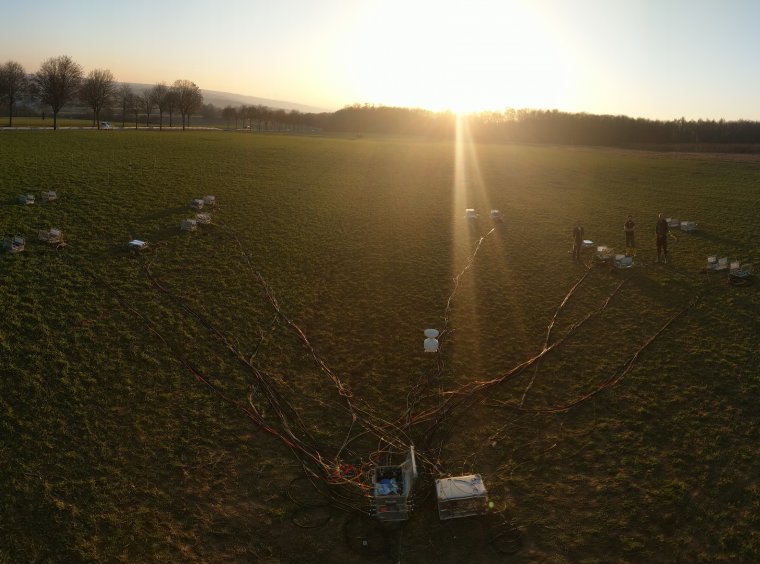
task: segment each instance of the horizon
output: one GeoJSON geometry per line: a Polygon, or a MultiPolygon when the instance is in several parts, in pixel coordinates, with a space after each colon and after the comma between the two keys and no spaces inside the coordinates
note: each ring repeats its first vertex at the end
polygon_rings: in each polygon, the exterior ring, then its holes
{"type": "Polygon", "coordinates": [[[214,2],[165,0],[157,4],[144,0],[104,8],[93,0],[79,0],[63,11],[50,0],[32,6],[16,2],[5,10],[6,21],[29,22],[9,29],[0,38],[1,63],[14,59],[31,74],[49,57],[68,54],[88,72],[99,67],[111,70],[119,82],[153,84],[182,78],[194,81],[202,89],[334,111],[356,104],[472,113],[513,109],[531,109],[661,120],[760,120],[760,77],[750,71],[760,44],[752,26],[760,14],[760,6],[745,0],[734,0],[715,7],[703,2],[671,1],[665,7],[651,0],[635,4],[583,0],[570,6],[560,0],[509,0],[496,4],[483,0],[467,3],[392,0],[382,3],[341,0],[289,0],[276,5],[236,0],[214,2]]]}
{"type": "MultiPolygon", "coordinates": [[[[450,109],[433,110],[416,106],[398,106],[379,104],[366,104],[372,107],[408,110],[416,110],[429,111],[435,113],[451,113],[455,115],[459,114],[465,116],[476,116],[480,114],[495,112],[505,114],[509,112],[552,112],[557,111],[561,113],[576,114],[584,114],[601,117],[620,117],[630,119],[640,119],[665,122],[680,121],[682,117],[667,119],[646,118],[630,116],[623,114],[593,114],[589,112],[568,112],[554,108],[534,108],[530,107],[516,108],[509,107],[496,110],[479,110],[458,112],[450,109]]],[[[266,107],[274,109],[298,109],[294,106],[307,106],[297,102],[282,100],[270,100],[253,95],[236,92],[230,92],[201,88],[202,92],[210,93],[232,97],[253,98],[266,107]],[[262,102],[271,102],[282,105],[268,106],[262,102]]],[[[335,109],[326,109],[312,108],[314,111],[298,110],[304,113],[333,113],[346,108],[357,106],[361,107],[365,104],[355,103],[335,109]]],[[[144,83],[126,83],[135,86],[149,88],[155,85],[144,83]]],[[[719,121],[723,118],[713,119],[695,118],[686,121],[719,121]]],[[[727,122],[746,121],[760,122],[760,119],[754,120],[746,120],[740,118],[733,120],[723,120],[727,122]]],[[[238,104],[225,104],[238,108],[238,104]]],[[[213,99],[213,96],[203,101],[209,104],[208,99],[213,99]]],[[[223,105],[216,106],[222,110],[223,105]]]]}

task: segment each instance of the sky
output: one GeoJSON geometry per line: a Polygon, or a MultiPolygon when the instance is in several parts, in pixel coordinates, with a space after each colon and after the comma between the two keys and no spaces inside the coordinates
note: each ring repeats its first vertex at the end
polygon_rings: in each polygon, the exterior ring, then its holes
{"type": "Polygon", "coordinates": [[[3,25],[0,35],[0,64],[13,59],[34,73],[49,56],[69,55],[87,71],[107,68],[121,81],[152,84],[186,78],[205,88],[303,104],[331,111],[353,103],[470,111],[530,108],[660,119],[760,119],[760,0],[172,0],[0,0],[3,25]]]}

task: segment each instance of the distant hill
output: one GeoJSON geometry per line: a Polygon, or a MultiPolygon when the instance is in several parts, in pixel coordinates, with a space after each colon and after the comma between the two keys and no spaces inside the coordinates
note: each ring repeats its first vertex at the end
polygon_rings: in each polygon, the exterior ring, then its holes
{"type": "MultiPolygon", "coordinates": [[[[261,105],[276,109],[295,110],[306,113],[315,113],[330,112],[334,110],[286,101],[269,99],[234,93],[201,89],[205,104],[212,104],[217,107],[222,108],[229,105],[235,107],[242,105],[261,105]]],[[[133,83],[128,83],[137,93],[154,86],[153,84],[133,83]]]]}

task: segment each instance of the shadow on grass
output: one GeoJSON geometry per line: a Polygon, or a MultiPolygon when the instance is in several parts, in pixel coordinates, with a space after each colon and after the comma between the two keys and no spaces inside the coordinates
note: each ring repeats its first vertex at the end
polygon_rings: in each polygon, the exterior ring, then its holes
{"type": "Polygon", "coordinates": [[[146,215],[142,219],[143,221],[163,219],[169,217],[176,215],[185,210],[189,217],[195,216],[196,210],[191,209],[189,206],[175,206],[175,207],[158,210],[146,215]]]}
{"type": "MultiPolygon", "coordinates": [[[[27,207],[27,205],[19,202],[17,197],[13,197],[0,201],[0,206],[5,206],[12,207],[17,206],[23,208],[27,207]]],[[[26,190],[25,194],[29,192],[26,190]]]]}
{"type": "Polygon", "coordinates": [[[158,230],[151,236],[151,240],[155,242],[154,245],[159,246],[172,239],[182,236],[192,236],[198,232],[190,232],[182,231],[178,225],[171,225],[158,230]]]}
{"type": "Polygon", "coordinates": [[[629,275],[628,283],[636,286],[644,296],[655,302],[671,307],[679,305],[678,298],[674,301],[674,295],[684,293],[688,295],[695,293],[695,286],[693,280],[694,274],[682,269],[677,269],[671,266],[659,265],[654,265],[654,268],[634,270],[629,275]],[[655,272],[654,269],[660,267],[662,272],[655,272]]]}
{"type": "Polygon", "coordinates": [[[725,237],[711,232],[696,231],[689,234],[690,236],[697,237],[709,243],[712,243],[717,245],[721,245],[737,247],[741,247],[742,243],[736,240],[725,237]]]}

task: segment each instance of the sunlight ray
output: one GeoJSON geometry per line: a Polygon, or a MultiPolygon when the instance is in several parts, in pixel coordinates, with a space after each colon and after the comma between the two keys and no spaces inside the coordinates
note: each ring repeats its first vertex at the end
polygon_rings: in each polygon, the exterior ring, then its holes
{"type": "MultiPolygon", "coordinates": [[[[466,118],[461,114],[457,114],[456,120],[454,154],[453,213],[453,226],[452,279],[456,279],[467,265],[480,237],[478,220],[466,218],[465,210],[469,208],[478,208],[478,203],[470,184],[470,162],[468,145],[473,143],[466,129],[466,118]]],[[[456,354],[456,346],[452,347],[455,353],[451,356],[454,370],[457,371],[466,365],[468,372],[475,373],[479,372],[480,344],[477,315],[477,297],[472,279],[472,270],[458,280],[457,293],[452,314],[452,325],[458,328],[457,339],[468,339],[468,350],[474,353],[466,359],[456,354]]],[[[448,346],[452,345],[451,333],[445,336],[448,346]]]]}

